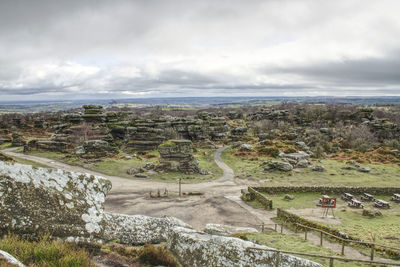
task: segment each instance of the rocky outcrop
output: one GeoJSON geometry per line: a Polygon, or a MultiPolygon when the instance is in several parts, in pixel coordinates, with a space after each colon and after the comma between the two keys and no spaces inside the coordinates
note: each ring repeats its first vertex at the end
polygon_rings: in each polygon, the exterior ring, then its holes
{"type": "Polygon", "coordinates": [[[44,151],[59,152],[64,153],[68,151],[71,148],[71,144],[67,143],[68,142],[63,142],[48,140],[30,140],[24,148],[24,152],[29,151],[39,150],[40,151],[44,151]]]}
{"type": "Polygon", "coordinates": [[[89,141],[85,141],[81,147],[78,147],[75,154],[83,158],[90,159],[96,159],[108,156],[110,153],[114,153],[115,151],[109,144],[108,142],[101,140],[91,140],[89,141]]]}
{"type": "Polygon", "coordinates": [[[192,142],[189,140],[171,140],[161,144],[158,148],[160,155],[160,164],[156,168],[156,170],[161,170],[182,172],[187,174],[192,173],[206,173],[198,167],[198,161],[194,158],[192,148],[192,142]]]}
{"type": "Polygon", "coordinates": [[[14,147],[23,146],[27,143],[26,142],[21,134],[17,133],[13,133],[12,136],[12,146],[14,147]]]}
{"type": "MultiPolygon", "coordinates": [[[[263,248],[267,249],[269,247],[257,245],[251,242],[232,237],[219,236],[200,233],[187,228],[175,227],[171,232],[167,244],[170,250],[184,266],[198,267],[211,266],[275,266],[276,258],[276,253],[267,251],[252,249],[247,248],[252,247],[263,248]]],[[[319,267],[323,265],[317,263],[290,255],[283,254],[279,256],[279,266],[296,266],[319,267]]]]}
{"type": "Polygon", "coordinates": [[[84,115],[83,113],[82,117],[86,122],[103,122],[105,117],[105,116],[103,113],[103,108],[102,106],[92,105],[85,105],[83,106],[84,110],[84,115]]]}
{"type": "Polygon", "coordinates": [[[37,168],[27,165],[7,163],[0,161],[0,232],[5,233],[9,231],[29,235],[41,233],[49,233],[60,238],[77,237],[88,240],[102,239],[104,231],[104,204],[105,196],[111,188],[111,182],[102,178],[80,173],[72,173],[53,169],[37,168]]]}

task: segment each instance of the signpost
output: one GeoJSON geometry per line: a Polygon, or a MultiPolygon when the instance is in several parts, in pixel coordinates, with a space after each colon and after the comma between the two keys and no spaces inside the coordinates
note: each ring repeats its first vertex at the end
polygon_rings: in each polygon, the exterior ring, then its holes
{"type": "Polygon", "coordinates": [[[322,200],[322,208],[324,208],[323,215],[323,217],[327,217],[329,209],[333,210],[332,211],[332,215],[334,216],[334,210],[332,209],[336,208],[336,198],[327,197],[323,197],[322,200]]]}

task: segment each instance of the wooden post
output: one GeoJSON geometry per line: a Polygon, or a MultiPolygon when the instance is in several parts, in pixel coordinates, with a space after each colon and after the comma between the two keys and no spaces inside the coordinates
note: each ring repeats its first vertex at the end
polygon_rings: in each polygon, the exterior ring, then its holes
{"type": "Polygon", "coordinates": [[[306,241],[307,239],[307,229],[305,229],[305,237],[304,237],[306,241]]]}
{"type": "Polygon", "coordinates": [[[264,232],[264,221],[262,224],[262,228],[261,232],[264,232]]]}
{"type": "Polygon", "coordinates": [[[283,231],[283,225],[281,223],[281,227],[280,232],[282,235],[283,231]]]}
{"type": "Polygon", "coordinates": [[[330,258],[330,261],[329,266],[331,267],[335,266],[333,265],[334,259],[332,258],[330,258]]]}
{"type": "Polygon", "coordinates": [[[179,197],[181,197],[181,178],[179,178],[179,197]]]}
{"type": "Polygon", "coordinates": [[[321,232],[320,235],[320,246],[324,245],[323,244],[323,232],[321,232]]]}
{"type": "Polygon", "coordinates": [[[274,225],[275,232],[277,232],[277,224],[274,225]]]}
{"type": "Polygon", "coordinates": [[[276,255],[275,266],[275,267],[279,267],[280,259],[280,251],[277,251],[275,255],[276,255]]]}
{"type": "Polygon", "coordinates": [[[342,246],[341,255],[344,256],[345,243],[344,239],[342,242],[342,246]]]}
{"type": "Polygon", "coordinates": [[[375,244],[371,244],[371,255],[370,258],[372,262],[374,258],[375,247],[375,244]]]}

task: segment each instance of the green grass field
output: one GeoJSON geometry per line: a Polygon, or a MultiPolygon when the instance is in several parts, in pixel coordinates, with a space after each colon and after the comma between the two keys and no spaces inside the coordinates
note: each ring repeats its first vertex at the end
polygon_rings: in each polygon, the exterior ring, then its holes
{"type": "MultiPolygon", "coordinates": [[[[159,159],[159,155],[157,151],[153,151],[148,153],[151,157],[146,158],[144,157],[137,157],[130,159],[126,159],[125,157],[111,158],[106,158],[99,161],[91,162],[86,162],[76,157],[66,157],[66,155],[62,153],[36,151],[32,151],[27,154],[42,157],[64,162],[71,165],[79,166],[108,175],[129,178],[133,178],[132,175],[127,174],[127,171],[132,168],[139,168],[150,162],[157,164],[159,159]]],[[[199,167],[211,173],[207,175],[193,174],[185,174],[177,172],[160,172],[145,179],[175,182],[177,179],[181,179],[186,183],[195,183],[214,179],[222,176],[222,171],[216,164],[213,158],[213,154],[215,151],[211,149],[198,149],[194,155],[199,163],[199,167]]]]}
{"type": "Polygon", "coordinates": [[[321,160],[321,162],[315,161],[310,162],[313,164],[324,165],[326,172],[317,172],[313,171],[309,168],[299,169],[289,172],[273,171],[264,173],[262,163],[267,160],[280,160],[261,156],[254,159],[250,159],[233,155],[236,150],[231,148],[226,150],[222,153],[222,158],[224,162],[234,169],[236,177],[257,181],[262,184],[270,186],[289,185],[346,185],[359,186],[363,185],[374,186],[400,186],[400,166],[387,164],[361,164],[371,168],[371,173],[363,173],[353,170],[343,170],[342,167],[349,166],[345,163],[334,160],[321,160]]]}
{"type": "MultiPolygon", "coordinates": [[[[291,235],[283,234],[272,232],[263,232],[261,233],[249,233],[245,234],[246,238],[249,240],[255,241],[259,244],[275,248],[275,249],[314,254],[328,256],[336,256],[340,257],[341,255],[327,248],[311,244],[310,242],[306,241],[301,237],[296,235],[291,235]]],[[[360,264],[354,263],[347,263],[338,261],[334,261],[334,266],[345,267],[365,266],[360,264]]],[[[313,257],[298,256],[323,264],[325,266],[329,266],[329,260],[313,257]]]]}
{"type": "MultiPolygon", "coordinates": [[[[342,224],[336,224],[322,223],[359,238],[366,241],[371,241],[374,236],[377,243],[400,248],[400,205],[390,201],[390,196],[375,196],[375,198],[380,199],[390,202],[392,208],[388,210],[379,209],[383,216],[372,217],[362,216],[362,209],[357,209],[348,207],[346,202],[340,199],[340,195],[329,195],[337,198],[337,207],[334,211],[335,217],[339,219],[342,224]]],[[[322,214],[322,208],[317,207],[316,204],[321,195],[316,193],[291,193],[296,199],[289,201],[284,199],[284,194],[272,195],[264,194],[269,198],[273,200],[273,208],[280,208],[294,212],[297,210],[309,208],[315,208],[317,213],[320,209],[322,214]]],[[[363,202],[365,208],[374,209],[372,202],[363,202]]],[[[361,196],[354,196],[359,200],[361,196]]],[[[252,204],[254,208],[259,204],[252,204]]]]}

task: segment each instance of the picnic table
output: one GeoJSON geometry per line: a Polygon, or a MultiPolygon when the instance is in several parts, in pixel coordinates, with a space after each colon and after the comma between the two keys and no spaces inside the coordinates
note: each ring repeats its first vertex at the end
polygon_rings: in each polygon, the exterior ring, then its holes
{"type": "Polygon", "coordinates": [[[395,202],[400,203],[400,194],[394,194],[390,199],[390,200],[395,202]]]}
{"type": "Polygon", "coordinates": [[[348,193],[344,193],[341,197],[344,201],[349,201],[355,198],[354,197],[352,194],[348,193]]]}
{"type": "Polygon", "coordinates": [[[391,208],[389,203],[385,201],[380,199],[376,199],[374,203],[374,206],[378,208],[385,209],[389,209],[391,208]]]}
{"type": "Polygon", "coordinates": [[[351,200],[347,202],[349,207],[358,208],[364,208],[364,205],[359,201],[353,198],[352,200],[351,198],[351,200]]]}
{"type": "Polygon", "coordinates": [[[361,200],[364,201],[371,201],[375,200],[374,196],[370,194],[366,193],[365,193],[361,196],[361,200]]]}

